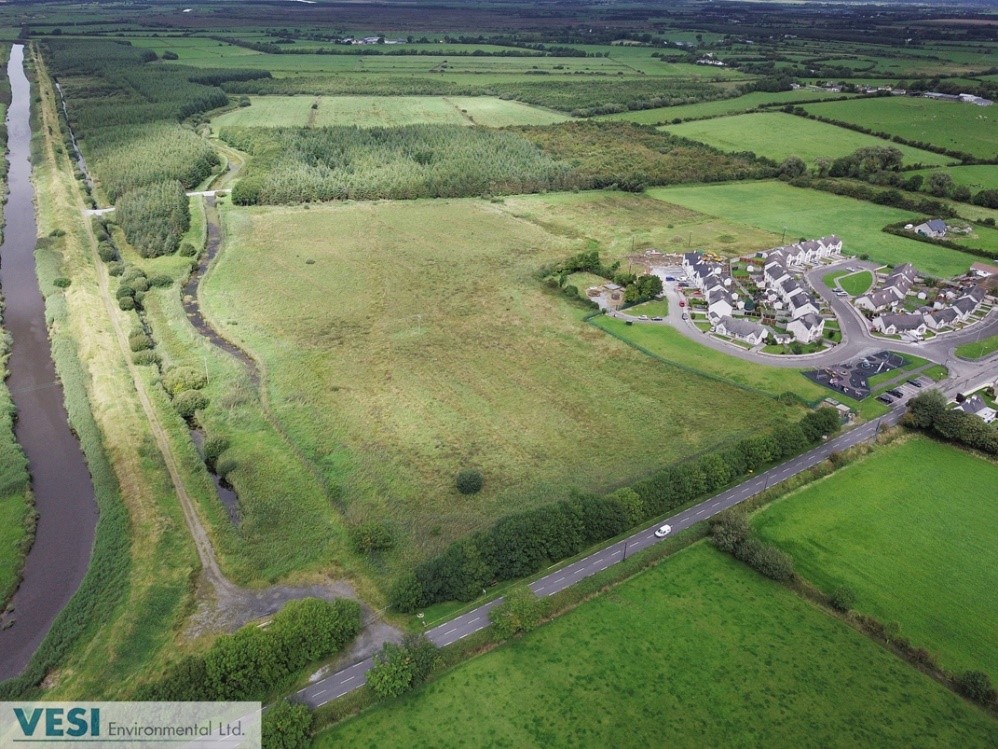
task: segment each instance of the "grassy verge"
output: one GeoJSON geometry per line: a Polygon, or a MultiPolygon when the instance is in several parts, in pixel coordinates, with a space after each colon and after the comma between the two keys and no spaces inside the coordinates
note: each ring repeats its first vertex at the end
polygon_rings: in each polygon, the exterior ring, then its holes
{"type": "Polygon", "coordinates": [[[839,286],[851,296],[855,297],[866,293],[871,287],[874,281],[873,274],[869,271],[860,271],[855,273],[846,275],[839,279],[839,286]]]}
{"type": "Polygon", "coordinates": [[[991,625],[998,613],[998,602],[990,593],[998,584],[998,556],[990,531],[998,521],[998,505],[987,500],[978,489],[998,482],[998,465],[960,449],[921,437],[912,438],[880,449],[840,471],[801,490],[756,515],[753,522],[762,536],[791,552],[799,572],[828,594],[838,585],[848,585],[857,595],[855,609],[884,621],[899,621],[902,633],[916,644],[939,654],[942,665],[949,670],[982,669],[998,680],[998,636],[991,625]]]}
{"type": "Polygon", "coordinates": [[[974,360],[986,357],[998,350],[998,336],[992,336],[982,340],[960,345],[955,350],[956,355],[962,358],[974,360]]]}
{"type": "Polygon", "coordinates": [[[871,642],[796,596],[706,546],[698,544],[549,625],[458,668],[419,691],[322,734],[314,745],[344,747],[391,743],[489,744],[572,746],[607,743],[616,746],[678,745],[690,739],[693,726],[697,745],[737,745],[775,738],[797,744],[848,745],[913,745],[924,736],[968,746],[987,746],[995,734],[993,720],[871,642]],[[662,719],[682,714],[682,720],[662,719]]]}

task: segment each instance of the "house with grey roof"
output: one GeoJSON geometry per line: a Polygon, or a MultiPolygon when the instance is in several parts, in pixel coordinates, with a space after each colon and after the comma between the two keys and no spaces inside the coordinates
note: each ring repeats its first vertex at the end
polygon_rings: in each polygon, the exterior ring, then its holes
{"type": "Polygon", "coordinates": [[[953,325],[959,318],[958,312],[951,307],[946,307],[942,309],[935,310],[923,314],[923,318],[926,324],[929,329],[936,330],[953,325]]]}
{"type": "Polygon", "coordinates": [[[900,335],[919,338],[925,335],[926,325],[921,314],[907,313],[885,313],[873,319],[873,329],[887,335],[900,335]]]}
{"type": "Polygon", "coordinates": [[[807,314],[818,314],[819,308],[813,297],[806,293],[801,293],[790,297],[786,300],[787,304],[787,308],[790,313],[791,317],[795,319],[807,314]]]}
{"type": "Polygon", "coordinates": [[[864,309],[873,312],[880,312],[886,309],[893,309],[900,301],[897,296],[892,290],[881,289],[880,290],[869,292],[856,298],[853,303],[857,308],[864,309]]]}
{"type": "Polygon", "coordinates": [[[761,325],[742,318],[735,318],[726,316],[719,319],[713,328],[715,332],[735,339],[744,341],[756,346],[766,340],[770,331],[761,325]]]}
{"type": "Polygon", "coordinates": [[[821,339],[823,333],[825,320],[820,316],[813,313],[807,313],[790,321],[787,325],[787,331],[793,335],[795,340],[801,343],[809,343],[821,339]]]}
{"type": "Polygon", "coordinates": [[[956,406],[956,410],[959,410],[982,419],[986,423],[990,423],[994,421],[998,412],[989,406],[979,394],[975,394],[965,399],[963,402],[956,406]]]}
{"type": "Polygon", "coordinates": [[[914,233],[931,238],[941,238],[945,236],[947,232],[947,226],[944,220],[938,219],[934,219],[925,222],[914,227],[914,233]]]}

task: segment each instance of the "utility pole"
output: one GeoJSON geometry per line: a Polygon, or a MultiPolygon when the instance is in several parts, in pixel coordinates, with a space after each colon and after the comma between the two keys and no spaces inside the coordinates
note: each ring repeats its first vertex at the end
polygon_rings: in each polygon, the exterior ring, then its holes
{"type": "Polygon", "coordinates": [[[628,542],[626,539],[624,542],[623,558],[622,561],[626,560],[627,556],[627,546],[628,542]]]}

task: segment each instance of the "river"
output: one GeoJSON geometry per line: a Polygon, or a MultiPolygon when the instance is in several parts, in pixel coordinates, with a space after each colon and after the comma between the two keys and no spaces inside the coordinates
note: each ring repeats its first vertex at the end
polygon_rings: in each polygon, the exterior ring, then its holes
{"type": "Polygon", "coordinates": [[[69,426],[61,383],[57,380],[51,354],[43,300],[37,279],[34,253],[37,230],[34,209],[34,186],[31,179],[30,85],[23,68],[24,45],[15,44],[7,66],[13,99],[7,117],[9,155],[8,200],[5,209],[6,225],[0,253],[0,288],[5,300],[4,326],[12,338],[8,384],[17,414],[15,434],[28,459],[36,507],[39,517],[35,541],[26,559],[22,583],[13,597],[13,611],[0,631],[0,680],[20,674],[50,629],[53,621],[78,588],[88,568],[98,514],[93,485],[78,441],[69,426]]]}

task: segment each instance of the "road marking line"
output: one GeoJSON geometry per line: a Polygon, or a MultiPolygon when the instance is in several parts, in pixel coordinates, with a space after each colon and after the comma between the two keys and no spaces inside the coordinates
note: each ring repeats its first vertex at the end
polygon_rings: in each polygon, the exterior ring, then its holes
{"type": "Polygon", "coordinates": [[[622,550],[617,550],[613,552],[612,552],[611,556],[615,556],[622,553],[622,550]]]}
{"type": "Polygon", "coordinates": [[[342,683],[345,683],[350,681],[356,678],[356,675],[354,675],[344,679],[342,683]]]}
{"type": "Polygon", "coordinates": [[[457,639],[461,640],[459,639],[463,639],[472,633],[469,632],[462,635],[457,639]]]}
{"type": "Polygon", "coordinates": [[[455,631],[456,631],[457,627],[454,627],[447,631],[442,633],[442,636],[445,636],[455,631]]]}
{"type": "Polygon", "coordinates": [[[561,581],[564,580],[565,576],[564,575],[552,581],[553,584],[561,581]]]}
{"type": "Polygon", "coordinates": [[[482,618],[479,616],[469,621],[468,624],[471,624],[476,622],[480,620],[482,618]]]}

